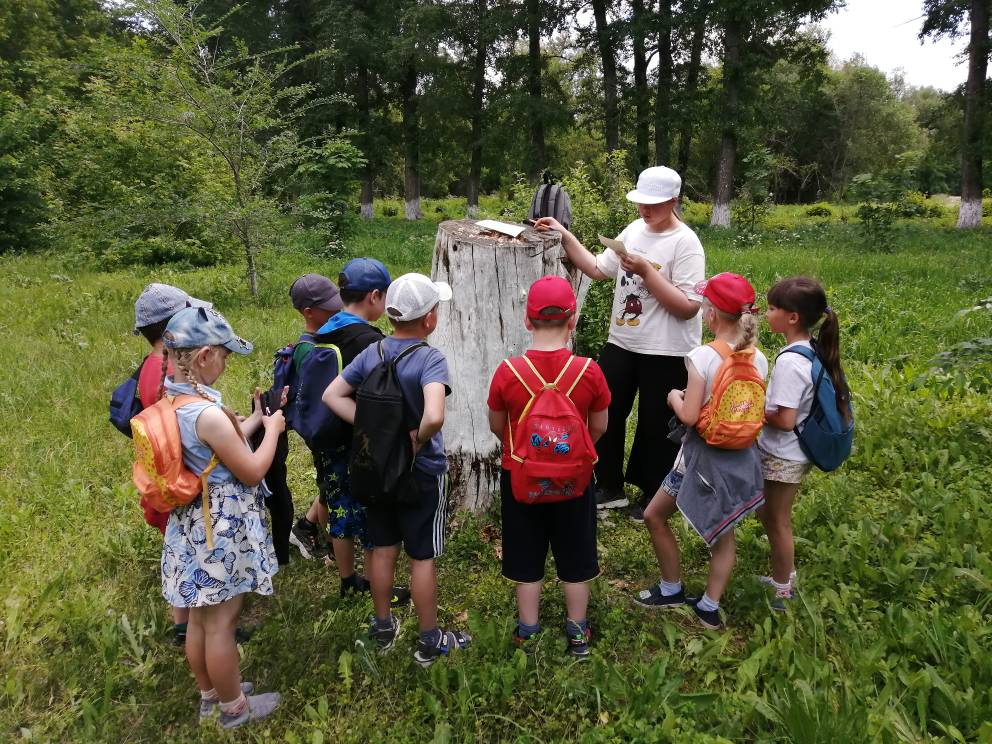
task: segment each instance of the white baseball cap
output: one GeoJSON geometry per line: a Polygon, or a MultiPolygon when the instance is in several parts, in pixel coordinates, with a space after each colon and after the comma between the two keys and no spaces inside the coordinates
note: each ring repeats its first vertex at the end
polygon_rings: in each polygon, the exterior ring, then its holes
{"type": "Polygon", "coordinates": [[[679,196],[682,182],[678,173],[673,169],[663,166],[655,166],[643,170],[638,177],[636,188],[628,193],[626,198],[633,203],[646,204],[657,204],[668,201],[679,196]]]}
{"type": "Polygon", "coordinates": [[[387,315],[392,319],[398,321],[407,321],[419,319],[425,315],[440,302],[451,300],[453,294],[450,286],[446,283],[433,281],[427,276],[417,273],[407,273],[392,281],[387,290],[385,301],[387,315]]]}

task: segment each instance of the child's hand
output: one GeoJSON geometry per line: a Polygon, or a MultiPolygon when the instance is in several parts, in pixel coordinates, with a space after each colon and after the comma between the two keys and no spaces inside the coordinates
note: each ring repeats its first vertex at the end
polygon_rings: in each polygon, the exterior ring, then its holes
{"type": "Polygon", "coordinates": [[[262,424],[266,431],[274,430],[277,434],[285,431],[285,418],[283,413],[281,410],[277,410],[270,415],[262,415],[262,424]]]}
{"type": "Polygon", "coordinates": [[[624,271],[644,277],[653,268],[646,258],[628,253],[626,256],[620,256],[620,264],[624,271]]]}
{"type": "Polygon", "coordinates": [[[556,219],[552,217],[542,217],[534,221],[534,228],[542,232],[552,230],[564,233],[568,232],[564,226],[556,219]]]}
{"type": "Polygon", "coordinates": [[[677,404],[680,405],[684,402],[685,391],[682,390],[672,389],[668,395],[667,400],[668,406],[674,410],[677,404]]]}
{"type": "Polygon", "coordinates": [[[419,429],[414,429],[409,431],[409,433],[411,440],[413,454],[416,455],[419,451],[424,445],[420,443],[418,439],[419,429]]]}
{"type": "Polygon", "coordinates": [[[284,408],[288,401],[288,395],[289,387],[287,384],[282,390],[280,394],[280,409],[284,408]]]}

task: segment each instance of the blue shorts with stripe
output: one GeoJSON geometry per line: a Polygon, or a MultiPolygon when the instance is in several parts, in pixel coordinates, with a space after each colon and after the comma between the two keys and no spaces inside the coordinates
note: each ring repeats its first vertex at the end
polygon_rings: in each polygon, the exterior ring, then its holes
{"type": "Polygon", "coordinates": [[[413,475],[418,497],[407,502],[385,506],[370,506],[366,508],[366,524],[367,534],[374,548],[395,546],[402,543],[407,554],[412,560],[431,560],[443,554],[447,515],[447,478],[445,474],[430,474],[415,468],[413,475]]]}

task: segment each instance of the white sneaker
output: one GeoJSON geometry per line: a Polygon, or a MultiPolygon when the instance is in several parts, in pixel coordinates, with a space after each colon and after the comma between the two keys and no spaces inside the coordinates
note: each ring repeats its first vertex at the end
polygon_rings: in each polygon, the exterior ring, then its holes
{"type": "Polygon", "coordinates": [[[251,721],[262,719],[272,714],[281,702],[281,695],[276,692],[247,696],[247,703],[239,715],[228,715],[222,711],[220,717],[221,726],[226,729],[239,727],[251,721]]]}

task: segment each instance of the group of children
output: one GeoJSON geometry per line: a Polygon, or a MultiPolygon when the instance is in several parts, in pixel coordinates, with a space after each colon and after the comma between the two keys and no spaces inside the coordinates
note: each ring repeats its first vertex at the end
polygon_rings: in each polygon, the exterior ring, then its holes
{"type": "MultiPolygon", "coordinates": [[[[138,374],[140,399],[147,406],[165,396],[175,405],[184,463],[195,475],[206,474],[207,495],[163,514],[145,508],[147,520],[163,531],[162,588],[184,637],[187,658],[201,694],[200,714],[231,728],[270,714],[279,704],[279,693],[254,694],[253,684],[241,681],[235,633],[244,593],[272,594],[272,577],[287,559],[290,540],[306,555],[317,554],[320,533],[329,537],[341,580],[341,596],[370,590],[374,607],[367,638],[379,652],[393,648],[401,627],[393,608],[413,596],[419,631],[413,656],[423,667],[471,643],[468,633],[438,626],[436,558],[445,550],[447,463],[441,431],[451,382],[444,354],[425,342],[437,325],[439,303],[452,299],[451,287],[416,273],[392,279],[382,262],[362,257],[346,263],[336,282],[312,273],[294,281],[289,294],[306,327],[298,341],[280,352],[289,370],[286,387],[254,396],[252,414],[243,419],[227,409],[215,387],[230,353],[249,354],[252,349],[210,305],[168,285],[150,284],[136,302],[136,328],[154,347],[138,374]],[[310,355],[331,348],[338,358],[320,398],[341,425],[309,440],[320,493],[295,525],[285,480],[286,434],[302,369],[310,355]],[[409,477],[389,493],[370,493],[350,480],[368,443],[351,429],[370,398],[361,391],[371,381],[393,380],[403,400],[409,477]],[[401,545],[410,560],[411,590],[393,586],[401,545]],[[367,578],[356,571],[355,543],[361,544],[367,578]],[[394,332],[386,337],[372,324],[385,314],[394,332]]],[[[643,218],[627,229],[629,254],[594,257],[554,218],[537,219],[537,229],[558,229],[572,261],[596,279],[610,276],[644,290],[639,313],[671,324],[666,334],[639,341],[680,359],[681,377],[668,359],[660,366],[640,352],[617,348],[611,369],[630,380],[622,384],[626,417],[637,391],[664,384],[668,406],[639,411],[645,427],[664,428],[672,410],[686,430],[664,440],[676,453],[643,515],[661,569],[661,580],[633,597],[637,604],[655,609],[689,605],[706,628],[722,628],[719,603],[735,564],[734,525],[754,510],[765,526],[771,547],[773,607],[784,609],[797,590],[791,524],[792,503],[810,465],[794,430],[810,411],[813,389],[807,355],[785,353],[792,347],[815,347],[844,400],[850,400],[839,364],[837,320],[819,283],[802,277],[782,280],[769,290],[766,314],[771,330],[787,339],[767,386],[760,439],[732,450],[711,445],[698,430],[728,357],[752,365],[763,392],[769,362],[756,348],[755,291],[744,277],[727,273],[684,287],[701,269],[702,254],[694,235],[677,219],[671,180],[664,172],[632,193],[643,218]],[[682,587],[680,549],[668,521],[678,508],[711,548],[712,558],[705,592],[690,598],[682,587]],[[701,320],[713,333],[716,342],[682,350],[694,333],[677,325],[701,320]],[[676,251],[671,259],[652,260],[652,250],[676,251]]],[[[568,351],[577,321],[575,294],[566,279],[547,275],[530,286],[523,322],[534,338],[525,355],[507,360],[493,372],[488,398],[489,428],[502,441],[502,574],[516,585],[518,617],[512,640],[525,647],[540,630],[539,603],[549,548],[565,593],[567,652],[577,659],[589,657],[589,582],[598,576],[596,508],[603,489],[591,477],[595,442],[611,429],[617,393],[599,364],[568,351]],[[554,405],[538,403],[551,390],[554,405]],[[528,465],[528,440],[537,454],[528,465]]],[[[645,490],[652,487],[656,462],[636,475],[645,490]]]]}

